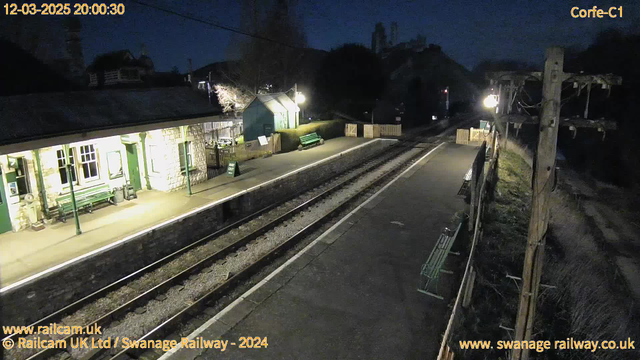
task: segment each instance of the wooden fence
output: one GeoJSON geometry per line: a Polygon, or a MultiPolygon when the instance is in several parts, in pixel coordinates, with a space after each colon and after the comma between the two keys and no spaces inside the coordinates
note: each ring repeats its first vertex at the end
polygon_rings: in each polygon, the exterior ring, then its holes
{"type": "Polygon", "coordinates": [[[364,138],[379,138],[380,136],[380,129],[379,125],[371,124],[364,124],[363,129],[364,127],[364,138]]]}
{"type": "Polygon", "coordinates": [[[357,132],[358,128],[357,124],[352,124],[348,123],[346,124],[345,125],[345,136],[348,137],[357,137],[357,132]]]}
{"type": "Polygon", "coordinates": [[[485,142],[490,143],[491,141],[492,132],[490,132],[484,129],[479,129],[471,128],[469,131],[469,142],[473,144],[481,144],[479,143],[485,142]]]}
{"type": "Polygon", "coordinates": [[[465,145],[469,144],[469,129],[457,129],[456,138],[456,144],[461,144],[465,145]]]}
{"type": "Polygon", "coordinates": [[[456,135],[456,144],[464,144],[479,145],[484,142],[491,143],[492,132],[482,129],[470,128],[472,129],[458,129],[456,135]]]}
{"type": "Polygon", "coordinates": [[[220,173],[217,169],[224,169],[232,161],[244,161],[280,152],[281,147],[280,138],[281,134],[275,134],[267,138],[268,142],[266,145],[260,145],[259,140],[249,141],[241,144],[219,148],[209,147],[205,147],[208,172],[208,178],[216,176],[220,173]]]}
{"type": "Polygon", "coordinates": [[[401,136],[402,132],[401,125],[381,124],[363,124],[364,132],[364,138],[377,138],[383,136],[401,136]]]}
{"type": "Polygon", "coordinates": [[[402,129],[401,125],[380,124],[380,136],[398,136],[398,137],[402,135],[402,129]]]}
{"type": "Polygon", "coordinates": [[[473,235],[471,239],[471,246],[463,277],[455,301],[441,344],[437,360],[446,360],[453,359],[454,355],[450,346],[453,324],[455,323],[461,307],[466,307],[470,304],[475,278],[475,271],[473,267],[473,262],[477,243],[482,239],[482,221],[485,208],[487,201],[487,195],[490,184],[493,180],[495,171],[497,171],[497,163],[499,156],[499,152],[497,148],[497,144],[496,131],[490,133],[489,142],[492,144],[490,153],[489,164],[487,171],[485,171],[485,165],[487,142],[484,142],[479,150],[472,167],[472,171],[470,188],[471,192],[469,227],[473,235]]]}

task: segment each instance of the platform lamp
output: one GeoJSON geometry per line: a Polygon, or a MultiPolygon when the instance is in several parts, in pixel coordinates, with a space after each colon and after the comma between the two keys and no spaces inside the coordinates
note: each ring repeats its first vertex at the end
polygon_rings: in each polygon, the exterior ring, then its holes
{"type": "Polygon", "coordinates": [[[191,196],[192,194],[190,180],[190,173],[188,153],[188,125],[180,126],[183,144],[183,151],[184,157],[185,169],[187,188],[188,195],[191,196]]]}
{"type": "Polygon", "coordinates": [[[293,90],[293,100],[298,110],[296,113],[295,117],[295,127],[297,128],[300,124],[299,125],[300,113],[301,109],[298,105],[303,103],[306,101],[306,97],[302,93],[298,91],[297,83],[294,83],[294,87],[286,92],[293,90]]]}
{"type": "Polygon", "coordinates": [[[75,223],[76,229],[76,235],[82,234],[80,226],[77,205],[73,185],[74,180],[73,179],[73,173],[71,169],[72,165],[70,162],[69,155],[70,149],[68,144],[64,144],[63,148],[65,155],[65,166],[67,177],[68,182],[70,189],[71,200],[75,223]]]}

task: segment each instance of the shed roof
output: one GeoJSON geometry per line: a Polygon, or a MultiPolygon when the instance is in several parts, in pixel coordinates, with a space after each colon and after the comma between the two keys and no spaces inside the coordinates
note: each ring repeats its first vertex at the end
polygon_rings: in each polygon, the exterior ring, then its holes
{"type": "Polygon", "coordinates": [[[250,103],[256,100],[256,99],[261,102],[273,113],[291,112],[295,112],[300,111],[298,107],[291,99],[291,98],[284,93],[273,93],[271,94],[267,94],[257,95],[250,103]]]}
{"type": "Polygon", "coordinates": [[[82,134],[93,131],[165,122],[175,120],[198,118],[221,114],[220,110],[210,105],[206,97],[187,87],[169,87],[163,88],[128,89],[47,93],[0,97],[0,123],[3,129],[0,133],[0,145],[12,144],[72,134],[82,134]]]}

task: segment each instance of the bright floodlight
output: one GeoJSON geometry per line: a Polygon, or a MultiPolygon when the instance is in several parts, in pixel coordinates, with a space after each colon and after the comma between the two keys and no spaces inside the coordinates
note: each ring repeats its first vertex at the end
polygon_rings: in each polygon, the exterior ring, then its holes
{"type": "Polygon", "coordinates": [[[302,93],[298,92],[295,97],[295,100],[297,104],[301,104],[305,102],[306,98],[305,97],[302,93]]]}
{"type": "Polygon", "coordinates": [[[497,96],[495,95],[489,95],[484,99],[483,103],[486,108],[493,108],[497,106],[498,104],[497,96]]]}

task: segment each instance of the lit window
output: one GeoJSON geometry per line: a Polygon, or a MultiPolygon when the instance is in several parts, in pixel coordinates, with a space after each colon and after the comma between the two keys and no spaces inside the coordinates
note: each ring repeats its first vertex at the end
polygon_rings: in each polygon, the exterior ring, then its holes
{"type": "Polygon", "coordinates": [[[18,190],[18,194],[22,196],[27,194],[31,192],[28,174],[28,168],[26,160],[24,157],[19,157],[15,160],[17,160],[17,167],[15,171],[16,173],[16,179],[18,190]]]}
{"type": "Polygon", "coordinates": [[[109,173],[109,179],[114,179],[119,178],[123,176],[123,171],[122,160],[121,156],[120,151],[113,151],[107,153],[107,165],[109,173]]]}
{"type": "MultiPolygon", "coordinates": [[[[184,143],[179,143],[178,145],[179,151],[180,167],[181,171],[185,171],[184,148],[184,143]]],[[[192,150],[191,141],[187,142],[187,153],[189,168],[191,169],[193,165],[192,158],[192,150]]]]}
{"type": "MultiPolygon", "coordinates": [[[[68,185],[69,182],[66,167],[66,161],[65,154],[64,150],[57,150],[57,156],[59,172],[61,183],[63,185],[68,185]]],[[[74,153],[73,149],[70,149],[69,154],[69,161],[71,165],[70,170],[73,183],[77,182],[76,171],[75,166],[74,153]]]]}
{"type": "Polygon", "coordinates": [[[85,145],[80,147],[80,151],[81,159],[83,174],[84,179],[89,180],[100,178],[99,177],[97,159],[96,153],[94,145],[85,145]]]}

